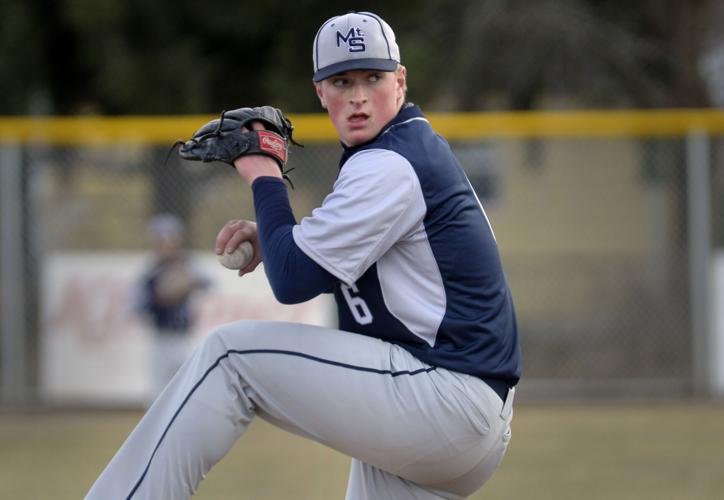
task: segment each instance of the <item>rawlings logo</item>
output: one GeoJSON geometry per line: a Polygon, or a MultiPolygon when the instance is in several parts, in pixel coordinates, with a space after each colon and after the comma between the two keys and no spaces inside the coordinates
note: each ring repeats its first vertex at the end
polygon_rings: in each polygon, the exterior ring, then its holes
{"type": "Polygon", "coordinates": [[[346,43],[348,47],[349,52],[359,52],[367,50],[364,43],[365,34],[357,27],[352,27],[345,36],[339,31],[336,32],[336,41],[337,47],[340,47],[340,42],[346,43]]]}
{"type": "Polygon", "coordinates": [[[258,131],[260,149],[273,155],[279,158],[284,162],[286,162],[287,153],[285,140],[281,137],[271,132],[265,131],[258,131]]]}

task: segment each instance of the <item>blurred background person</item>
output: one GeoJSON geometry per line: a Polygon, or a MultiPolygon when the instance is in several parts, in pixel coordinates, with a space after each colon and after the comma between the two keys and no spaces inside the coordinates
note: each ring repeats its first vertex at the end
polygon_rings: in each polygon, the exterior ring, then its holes
{"type": "Polygon", "coordinates": [[[184,224],[178,216],[166,212],[153,216],[147,225],[147,236],[153,252],[152,260],[139,281],[134,309],[146,319],[152,328],[152,342],[149,359],[149,374],[151,379],[149,401],[153,401],[163,389],[189,355],[193,348],[192,328],[194,319],[193,298],[196,293],[209,287],[211,283],[210,279],[202,273],[199,266],[183,248],[185,231],[184,224]]]}

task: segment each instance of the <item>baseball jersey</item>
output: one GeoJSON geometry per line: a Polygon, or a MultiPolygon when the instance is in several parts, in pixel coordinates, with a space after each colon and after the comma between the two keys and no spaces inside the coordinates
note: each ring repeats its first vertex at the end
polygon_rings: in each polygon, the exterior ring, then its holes
{"type": "Polygon", "coordinates": [[[446,141],[436,134],[417,106],[408,103],[374,140],[361,146],[345,148],[340,163],[340,171],[332,192],[319,207],[292,229],[293,241],[306,255],[339,280],[334,289],[340,329],[379,338],[402,346],[424,362],[514,386],[520,377],[520,356],[514,306],[502,267],[493,231],[479,200],[446,141]]]}
{"type": "Polygon", "coordinates": [[[170,260],[166,259],[159,259],[154,262],[152,267],[144,276],[141,281],[140,290],[134,306],[140,312],[148,314],[153,324],[158,330],[166,332],[185,332],[191,327],[192,318],[189,297],[185,296],[174,303],[168,304],[160,303],[157,297],[157,291],[158,283],[162,275],[172,267],[181,265],[193,275],[194,283],[194,289],[207,288],[211,282],[205,277],[199,271],[187,257],[178,257],[170,260]]]}

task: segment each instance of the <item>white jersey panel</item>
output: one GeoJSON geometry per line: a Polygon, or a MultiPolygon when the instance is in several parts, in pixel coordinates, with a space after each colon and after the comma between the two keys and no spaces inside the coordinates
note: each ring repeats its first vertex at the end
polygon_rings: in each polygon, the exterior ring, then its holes
{"type": "Polygon", "coordinates": [[[386,306],[390,312],[413,333],[424,340],[430,346],[434,345],[438,329],[446,311],[446,299],[443,280],[422,223],[413,236],[397,245],[377,262],[378,278],[386,306]],[[420,268],[428,270],[424,273],[419,272],[420,268]]]}
{"type": "Polygon", "coordinates": [[[387,150],[364,150],[350,157],[341,170],[332,192],[325,199],[320,207],[293,228],[294,241],[308,256],[347,285],[351,285],[397,241],[419,226],[425,214],[425,208],[418,179],[409,161],[397,153],[387,150]],[[412,203],[417,198],[421,201],[412,203]]]}

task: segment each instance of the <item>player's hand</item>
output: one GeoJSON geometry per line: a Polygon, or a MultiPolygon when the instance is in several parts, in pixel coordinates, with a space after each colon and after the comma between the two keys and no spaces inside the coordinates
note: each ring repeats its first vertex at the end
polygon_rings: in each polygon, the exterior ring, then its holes
{"type": "MultiPolygon", "coordinates": [[[[227,222],[220,230],[216,238],[215,253],[221,256],[224,252],[231,253],[244,241],[249,241],[252,245],[254,249],[254,256],[247,266],[239,270],[239,277],[254,270],[262,260],[261,252],[258,241],[256,223],[251,221],[245,220],[234,219],[227,222]]],[[[279,170],[274,161],[269,159],[277,171],[279,170]]]]}
{"type": "MultiPolygon", "coordinates": [[[[234,160],[234,165],[237,171],[250,186],[256,178],[262,176],[272,176],[281,178],[282,174],[277,163],[271,158],[267,156],[253,154],[255,155],[243,155],[234,160]]],[[[255,121],[250,124],[253,130],[265,130],[264,126],[260,121],[255,121]]],[[[242,133],[247,133],[247,130],[242,129],[242,133]]]]}

